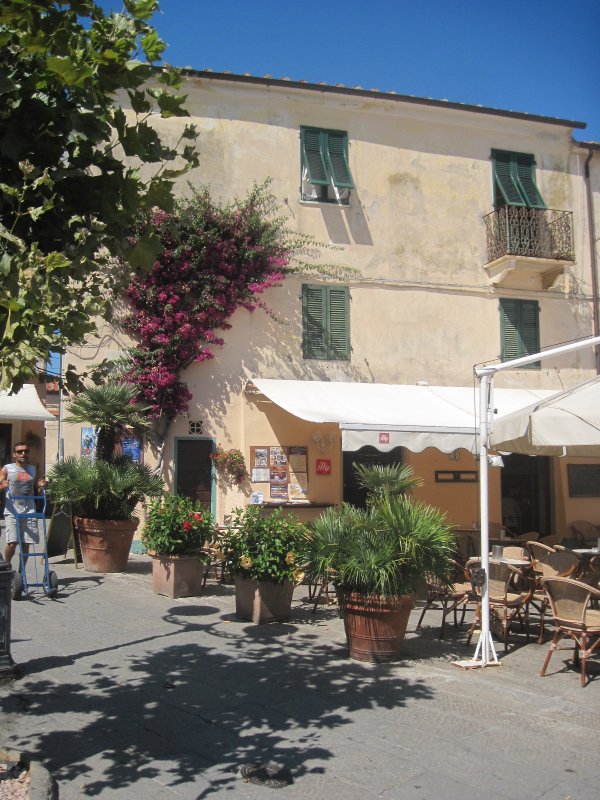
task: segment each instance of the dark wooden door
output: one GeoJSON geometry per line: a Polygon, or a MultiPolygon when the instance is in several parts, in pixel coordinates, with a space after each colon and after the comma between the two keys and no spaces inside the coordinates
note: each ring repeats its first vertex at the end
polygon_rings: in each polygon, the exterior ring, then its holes
{"type": "Polygon", "coordinates": [[[213,444],[211,439],[175,439],[175,494],[186,496],[195,501],[199,500],[210,509],[212,504],[212,462],[210,458],[213,444]]]}

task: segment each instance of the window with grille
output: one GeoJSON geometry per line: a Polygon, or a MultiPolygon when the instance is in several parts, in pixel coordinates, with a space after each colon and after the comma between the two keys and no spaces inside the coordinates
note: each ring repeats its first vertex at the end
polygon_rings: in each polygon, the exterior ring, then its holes
{"type": "Polygon", "coordinates": [[[346,132],[306,127],[301,127],[301,199],[307,201],[329,202],[349,204],[350,189],[355,188],[349,166],[348,155],[348,137],[346,132]]]}
{"type": "Polygon", "coordinates": [[[303,355],[305,359],[334,360],[350,360],[349,298],[349,289],[343,286],[302,285],[303,334],[303,355]]]}
{"type": "MultiPolygon", "coordinates": [[[[509,299],[500,299],[501,345],[501,361],[507,361],[536,353],[540,351],[539,320],[539,305],[536,301],[509,299]]],[[[539,361],[522,368],[541,369],[539,361]]]]}

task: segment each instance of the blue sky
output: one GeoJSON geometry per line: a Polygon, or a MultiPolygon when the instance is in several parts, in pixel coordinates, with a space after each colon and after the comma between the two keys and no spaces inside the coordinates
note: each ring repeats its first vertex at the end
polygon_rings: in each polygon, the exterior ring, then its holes
{"type": "MultiPolygon", "coordinates": [[[[481,105],[586,122],[587,129],[574,131],[576,139],[600,141],[600,0],[436,0],[302,0],[160,0],[161,11],[152,21],[163,39],[169,44],[164,58],[173,65],[296,79],[345,85],[481,105]]],[[[119,0],[102,0],[101,6],[121,9],[119,0]]]]}

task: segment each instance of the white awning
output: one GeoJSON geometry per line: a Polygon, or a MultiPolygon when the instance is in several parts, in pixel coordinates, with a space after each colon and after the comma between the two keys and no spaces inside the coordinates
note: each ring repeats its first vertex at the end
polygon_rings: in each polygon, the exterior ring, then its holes
{"type": "MultiPolygon", "coordinates": [[[[417,453],[431,446],[447,453],[461,447],[475,453],[475,434],[478,427],[478,391],[473,387],[445,387],[422,385],[400,385],[264,379],[253,379],[250,385],[274,403],[296,417],[317,423],[337,423],[342,430],[342,450],[357,450],[367,444],[386,452],[400,445],[417,453]]],[[[553,391],[517,389],[495,389],[494,404],[500,414],[506,414],[540,399],[553,395],[553,391]]]]}
{"type": "Polygon", "coordinates": [[[9,394],[5,391],[0,391],[0,419],[7,420],[48,421],[55,421],[55,417],[48,411],[42,403],[33,384],[25,384],[19,392],[13,394],[9,394]]]}

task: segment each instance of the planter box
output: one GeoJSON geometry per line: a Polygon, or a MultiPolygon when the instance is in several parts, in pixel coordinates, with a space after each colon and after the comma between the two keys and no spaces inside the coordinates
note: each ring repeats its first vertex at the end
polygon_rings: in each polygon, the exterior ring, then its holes
{"type": "Polygon", "coordinates": [[[237,575],[235,579],[236,601],[236,616],[244,620],[249,620],[257,624],[275,621],[286,621],[290,615],[294,584],[290,581],[283,584],[277,584],[270,582],[253,580],[237,575]]]}
{"type": "Polygon", "coordinates": [[[108,573],[125,571],[134,534],[139,523],[138,519],[122,520],[102,520],[74,517],[73,524],[80,544],[84,567],[88,571],[99,573],[108,573]]]}
{"type": "Polygon", "coordinates": [[[200,561],[198,555],[161,555],[151,554],[153,562],[153,569],[152,576],[154,593],[174,598],[200,595],[204,588],[210,566],[200,561]]]}

